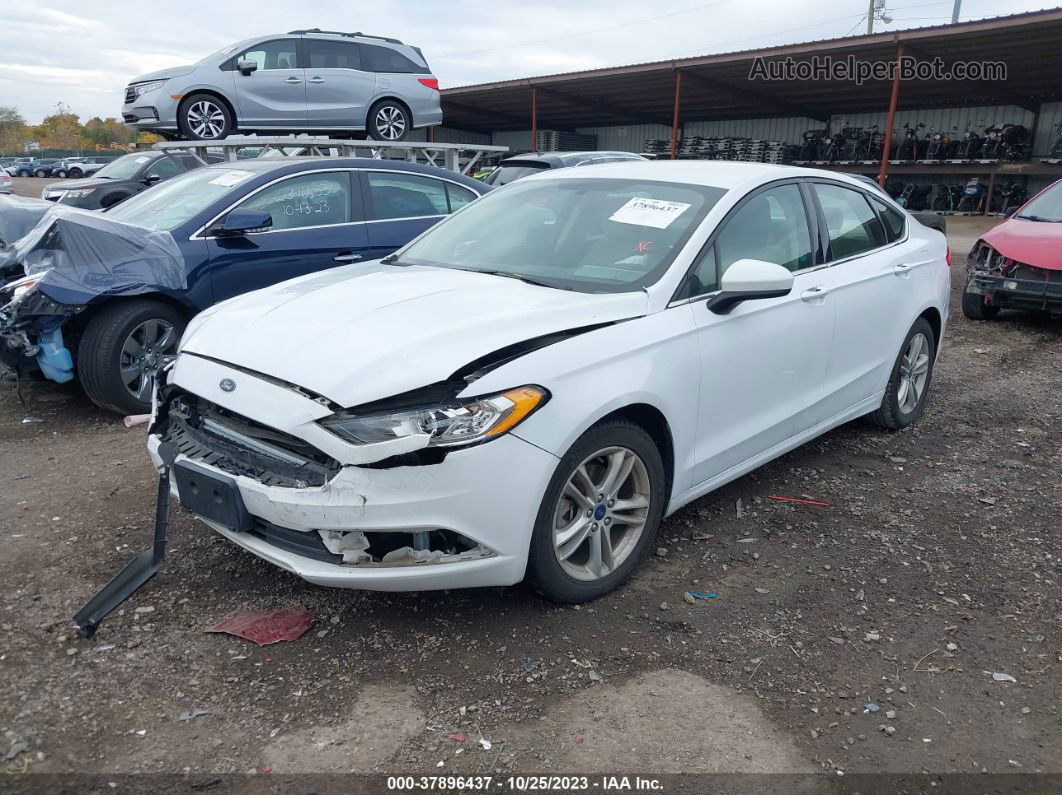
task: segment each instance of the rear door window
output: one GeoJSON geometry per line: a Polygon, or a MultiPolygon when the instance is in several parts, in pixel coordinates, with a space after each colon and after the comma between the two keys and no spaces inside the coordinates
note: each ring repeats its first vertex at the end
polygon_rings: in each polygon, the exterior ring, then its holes
{"type": "Polygon", "coordinates": [[[887,242],[891,243],[903,238],[906,223],[903,214],[894,208],[877,199],[872,197],[871,202],[877,211],[884,224],[885,228],[887,242]]]}
{"type": "Polygon", "coordinates": [[[306,68],[315,69],[324,69],[339,68],[357,70],[362,70],[360,47],[357,43],[325,40],[318,40],[306,38],[303,45],[306,61],[306,68]]]}
{"type": "Polygon", "coordinates": [[[373,208],[371,218],[375,220],[391,220],[439,215],[444,215],[450,213],[446,182],[437,179],[409,174],[372,171],[367,173],[369,191],[373,208]]]}
{"type": "Polygon", "coordinates": [[[814,187],[823,213],[830,241],[831,260],[839,260],[858,255],[883,246],[886,242],[884,227],[862,192],[833,184],[815,183],[814,187]]]}

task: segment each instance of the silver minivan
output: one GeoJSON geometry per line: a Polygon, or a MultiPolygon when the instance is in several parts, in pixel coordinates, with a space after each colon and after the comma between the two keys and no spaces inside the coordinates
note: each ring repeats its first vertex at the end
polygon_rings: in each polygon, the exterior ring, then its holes
{"type": "Polygon", "coordinates": [[[219,51],[193,65],[162,70],[135,78],[126,88],[122,116],[126,124],[170,138],[201,140],[221,139],[234,132],[310,132],[333,133],[364,132],[376,140],[403,141],[412,129],[441,124],[442,114],[438,84],[420,50],[392,38],[321,30],[316,28],[245,40],[219,51]]]}

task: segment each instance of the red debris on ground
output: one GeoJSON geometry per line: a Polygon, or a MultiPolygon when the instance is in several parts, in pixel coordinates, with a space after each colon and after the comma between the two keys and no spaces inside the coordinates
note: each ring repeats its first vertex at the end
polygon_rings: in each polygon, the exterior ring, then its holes
{"type": "Polygon", "coordinates": [[[308,630],[314,621],[314,613],[300,606],[272,611],[257,611],[240,614],[229,618],[206,630],[208,632],[221,632],[241,637],[251,641],[260,646],[279,642],[296,640],[308,630]]]}
{"type": "Polygon", "coordinates": [[[788,502],[814,506],[823,507],[832,507],[830,503],[803,499],[781,496],[772,495],[767,498],[772,500],[788,502]]]}
{"type": "Polygon", "coordinates": [[[458,732],[450,735],[450,739],[451,739],[459,743],[464,743],[465,739],[465,734],[458,732]]]}

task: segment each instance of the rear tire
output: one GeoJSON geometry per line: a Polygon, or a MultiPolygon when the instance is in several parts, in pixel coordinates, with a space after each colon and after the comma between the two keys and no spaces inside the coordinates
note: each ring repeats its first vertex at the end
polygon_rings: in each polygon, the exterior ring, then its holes
{"type": "Polygon", "coordinates": [[[222,140],[234,131],[234,119],[225,102],[210,94],[198,93],[186,98],[181,104],[178,111],[178,125],[183,136],[190,140],[222,140]]]}
{"type": "Polygon", "coordinates": [[[406,139],[412,127],[412,121],[408,110],[400,103],[394,100],[381,100],[371,107],[367,116],[367,129],[371,138],[382,141],[391,142],[401,141],[406,139]]]}
{"type": "Polygon", "coordinates": [[[74,168],[69,171],[69,177],[73,179],[78,179],[83,176],[83,172],[80,169],[74,168]]]}
{"type": "Polygon", "coordinates": [[[577,603],[594,599],[621,585],[644,558],[654,542],[668,500],[665,472],[658,446],[644,429],[624,419],[605,420],[586,431],[560,460],[542,499],[530,543],[527,582],[552,602],[577,603]],[[619,475],[610,484],[608,474],[614,464],[619,475]]]}
{"type": "Polygon", "coordinates": [[[69,173],[65,170],[60,170],[55,173],[56,178],[57,177],[63,179],[67,178],[68,174],[69,173]]]}
{"type": "Polygon", "coordinates": [[[37,178],[44,178],[48,176],[48,172],[42,169],[38,169],[34,174],[37,178]]]}
{"type": "Polygon", "coordinates": [[[143,299],[118,302],[106,307],[89,321],[78,347],[77,371],[83,390],[92,402],[101,408],[123,414],[141,414],[151,412],[151,378],[143,370],[156,365],[160,356],[174,353],[187,321],[183,313],[168,304],[155,300],[143,299]]]}
{"type": "Polygon", "coordinates": [[[936,351],[936,340],[931,325],[923,318],[919,318],[914,324],[906,337],[894,364],[881,407],[866,416],[869,421],[881,427],[892,430],[900,430],[917,422],[923,414],[931,383],[936,351]]]}
{"type": "Polygon", "coordinates": [[[983,296],[979,294],[963,291],[961,301],[963,314],[969,319],[978,321],[994,320],[997,316],[999,311],[999,307],[992,305],[985,304],[983,296]]]}

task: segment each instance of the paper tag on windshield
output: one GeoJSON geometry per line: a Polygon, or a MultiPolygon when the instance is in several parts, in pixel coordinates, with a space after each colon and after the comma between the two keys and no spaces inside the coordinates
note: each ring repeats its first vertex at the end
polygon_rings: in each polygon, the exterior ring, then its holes
{"type": "Polygon", "coordinates": [[[612,214],[609,220],[621,223],[664,229],[692,205],[686,203],[636,197],[631,199],[612,214]]]}
{"type": "Polygon", "coordinates": [[[139,163],[144,163],[149,161],[151,157],[145,156],[141,156],[136,158],[136,162],[139,163]]]}
{"type": "Polygon", "coordinates": [[[219,185],[225,187],[231,187],[236,185],[252,176],[253,172],[237,170],[231,170],[209,181],[209,184],[219,185]]]}

